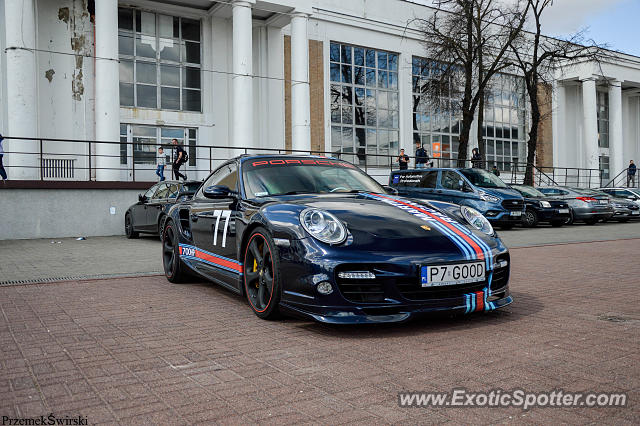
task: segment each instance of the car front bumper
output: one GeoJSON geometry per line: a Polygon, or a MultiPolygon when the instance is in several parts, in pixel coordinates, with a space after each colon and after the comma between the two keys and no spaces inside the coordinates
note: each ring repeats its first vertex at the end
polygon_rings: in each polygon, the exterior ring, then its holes
{"type": "Polygon", "coordinates": [[[327,250],[326,244],[322,247],[312,239],[307,238],[293,241],[289,247],[280,249],[282,279],[282,289],[281,308],[291,314],[327,323],[346,324],[400,322],[424,315],[438,313],[457,313],[466,314],[491,311],[510,304],[513,300],[509,291],[510,258],[507,250],[501,243],[492,250],[492,263],[492,269],[487,269],[485,281],[454,286],[423,288],[420,283],[420,267],[429,264],[468,262],[454,255],[447,257],[440,253],[430,255],[426,253],[418,254],[364,253],[327,250]],[[350,281],[338,277],[338,271],[374,271],[375,279],[350,281]],[[320,294],[316,288],[321,281],[331,283],[333,292],[327,295],[320,294]]]}

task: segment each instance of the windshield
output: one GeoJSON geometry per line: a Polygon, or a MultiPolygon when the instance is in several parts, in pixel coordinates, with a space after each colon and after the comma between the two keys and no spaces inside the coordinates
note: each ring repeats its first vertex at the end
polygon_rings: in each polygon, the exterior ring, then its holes
{"type": "Polygon", "coordinates": [[[481,169],[472,168],[474,169],[461,169],[460,171],[473,185],[484,188],[508,188],[508,186],[498,177],[493,174],[481,169]]]}
{"type": "Polygon", "coordinates": [[[542,198],[546,197],[546,195],[534,188],[530,186],[527,186],[519,185],[517,186],[513,186],[512,188],[519,192],[523,195],[527,197],[534,198],[542,198]]]}
{"type": "Polygon", "coordinates": [[[284,157],[275,158],[248,160],[243,163],[243,169],[244,185],[247,198],[251,198],[290,194],[309,193],[321,193],[356,192],[365,191],[377,193],[385,193],[383,187],[352,164],[342,161],[308,157],[284,157]]]}

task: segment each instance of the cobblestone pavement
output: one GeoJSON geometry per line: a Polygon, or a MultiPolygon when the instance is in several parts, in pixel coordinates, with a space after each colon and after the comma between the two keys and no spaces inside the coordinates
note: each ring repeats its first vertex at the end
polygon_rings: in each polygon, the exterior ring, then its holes
{"type": "Polygon", "coordinates": [[[300,320],[265,322],[252,315],[245,301],[213,284],[193,283],[174,286],[161,277],[79,281],[0,287],[0,416],[83,415],[89,422],[182,424],[199,422],[228,424],[379,423],[581,423],[636,424],[640,414],[640,323],[638,283],[640,268],[629,256],[640,249],[638,239],[513,249],[511,289],[516,302],[502,311],[456,318],[441,318],[396,325],[365,327],[331,327],[300,320]],[[629,402],[627,408],[537,408],[524,412],[518,408],[399,408],[398,391],[448,391],[463,386],[473,391],[522,388],[528,391],[577,391],[628,392],[629,402]]]}
{"type": "MultiPolygon", "coordinates": [[[[80,279],[126,275],[150,275],[163,273],[160,252],[160,243],[157,237],[145,236],[139,239],[129,240],[122,236],[112,237],[91,237],[83,241],[77,241],[73,238],[25,240],[0,240],[0,284],[15,281],[38,281],[66,279],[80,279]]],[[[535,229],[514,228],[508,231],[498,230],[500,236],[509,248],[561,243],[612,240],[628,238],[640,238],[640,221],[622,224],[612,223],[589,226],[581,224],[567,227],[557,228],[542,225],[535,229]]]]}

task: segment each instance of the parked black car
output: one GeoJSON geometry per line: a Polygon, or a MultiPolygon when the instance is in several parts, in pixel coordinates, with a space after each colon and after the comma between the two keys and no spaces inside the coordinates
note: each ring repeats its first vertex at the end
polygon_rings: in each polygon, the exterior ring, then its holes
{"type": "Polygon", "coordinates": [[[147,233],[160,235],[169,208],[178,202],[186,201],[192,197],[203,182],[193,180],[191,181],[165,181],[157,183],[144,193],[139,195],[139,201],[128,209],[125,214],[125,232],[128,239],[137,238],[140,233],[147,233]]]}
{"type": "Polygon", "coordinates": [[[519,192],[523,196],[525,204],[525,211],[522,218],[522,225],[525,227],[535,227],[539,223],[549,223],[556,228],[566,223],[570,216],[571,211],[567,202],[551,198],[531,186],[525,185],[512,185],[512,188],[519,192]]]}

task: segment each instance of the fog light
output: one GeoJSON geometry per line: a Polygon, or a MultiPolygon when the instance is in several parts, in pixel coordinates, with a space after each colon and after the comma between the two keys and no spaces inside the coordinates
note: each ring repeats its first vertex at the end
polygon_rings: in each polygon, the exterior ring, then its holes
{"type": "Polygon", "coordinates": [[[339,272],[338,275],[339,278],[348,279],[374,279],[376,278],[375,274],[372,273],[368,271],[357,271],[353,272],[339,272]]]}
{"type": "Polygon", "coordinates": [[[501,260],[497,263],[496,267],[499,268],[503,268],[507,267],[508,263],[506,260],[501,260]]]}
{"type": "Polygon", "coordinates": [[[333,291],[332,285],[328,282],[324,281],[325,282],[320,282],[317,286],[317,290],[320,294],[324,295],[328,295],[332,293],[333,291]]]}

